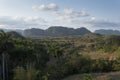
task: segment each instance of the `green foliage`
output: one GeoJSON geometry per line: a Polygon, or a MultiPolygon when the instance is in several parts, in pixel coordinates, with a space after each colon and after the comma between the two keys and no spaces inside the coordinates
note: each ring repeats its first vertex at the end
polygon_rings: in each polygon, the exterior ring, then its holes
{"type": "Polygon", "coordinates": [[[14,80],[27,80],[26,73],[25,69],[22,67],[18,67],[14,69],[14,80]]]}
{"type": "Polygon", "coordinates": [[[97,61],[96,59],[92,65],[92,71],[94,72],[98,71],[96,72],[107,72],[112,70],[112,62],[106,59],[98,59],[97,61]]]}
{"type": "Polygon", "coordinates": [[[14,80],[36,80],[37,78],[38,73],[39,75],[39,71],[34,68],[36,67],[33,67],[33,65],[28,66],[28,64],[26,70],[22,67],[18,67],[14,69],[14,80]]]}
{"type": "Polygon", "coordinates": [[[6,34],[4,31],[0,31],[0,53],[7,52],[9,51],[14,47],[13,42],[13,41],[10,35],[6,34]]]}
{"type": "Polygon", "coordinates": [[[118,49],[113,53],[117,54],[118,57],[120,57],[120,47],[118,47],[118,49]]]}
{"type": "Polygon", "coordinates": [[[48,76],[49,78],[49,74],[47,73],[46,75],[42,76],[42,80],[49,80],[48,76]]]}
{"type": "Polygon", "coordinates": [[[86,73],[83,77],[83,80],[94,80],[92,76],[93,75],[87,74],[86,73]]]}

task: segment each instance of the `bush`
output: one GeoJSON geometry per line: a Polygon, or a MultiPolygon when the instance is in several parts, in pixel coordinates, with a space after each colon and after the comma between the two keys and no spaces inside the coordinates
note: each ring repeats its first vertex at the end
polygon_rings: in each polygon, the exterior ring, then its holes
{"type": "Polygon", "coordinates": [[[92,76],[93,75],[87,74],[86,73],[83,77],[83,80],[94,80],[92,76]]]}

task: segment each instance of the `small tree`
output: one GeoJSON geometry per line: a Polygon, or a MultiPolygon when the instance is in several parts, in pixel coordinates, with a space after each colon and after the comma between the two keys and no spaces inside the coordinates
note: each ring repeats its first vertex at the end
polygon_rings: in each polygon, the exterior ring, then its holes
{"type": "Polygon", "coordinates": [[[83,77],[83,80],[94,80],[92,76],[93,75],[87,74],[86,73],[83,77]]]}
{"type": "Polygon", "coordinates": [[[26,72],[23,67],[18,67],[14,69],[14,80],[27,80],[26,73],[26,72]]]}

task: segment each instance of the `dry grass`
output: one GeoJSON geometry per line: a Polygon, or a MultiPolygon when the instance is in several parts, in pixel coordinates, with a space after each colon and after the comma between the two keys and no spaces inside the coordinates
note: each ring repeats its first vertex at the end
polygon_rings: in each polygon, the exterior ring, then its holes
{"type": "MultiPolygon", "coordinates": [[[[120,80],[120,72],[111,72],[109,73],[91,73],[91,74],[93,78],[93,80],[120,80]]],[[[70,76],[62,80],[83,80],[83,78],[84,74],[80,74],[76,75],[70,76]]]]}
{"type": "Polygon", "coordinates": [[[117,55],[113,53],[114,54],[110,53],[112,54],[106,53],[100,53],[96,52],[92,52],[90,53],[83,53],[83,55],[88,56],[90,56],[91,59],[103,59],[116,60],[117,56],[117,55]]]}

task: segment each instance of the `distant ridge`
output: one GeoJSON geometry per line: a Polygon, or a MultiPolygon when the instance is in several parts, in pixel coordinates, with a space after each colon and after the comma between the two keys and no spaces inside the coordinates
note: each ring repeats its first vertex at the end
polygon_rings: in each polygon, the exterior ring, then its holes
{"type": "Polygon", "coordinates": [[[15,31],[9,31],[11,32],[6,32],[6,33],[11,35],[11,37],[18,38],[22,38],[22,39],[26,38],[22,36],[22,35],[15,31]]]}
{"type": "Polygon", "coordinates": [[[25,29],[26,30],[14,29],[1,29],[4,30],[6,32],[10,32],[14,31],[18,33],[20,35],[24,37],[33,37],[48,36],[70,36],[83,35],[91,33],[106,35],[120,35],[120,31],[119,30],[115,30],[109,29],[108,30],[104,29],[94,30],[96,31],[92,32],[84,27],[78,28],[77,29],[71,28],[60,26],[53,26],[49,27],[49,28],[45,30],[37,28],[25,29]]]}
{"type": "Polygon", "coordinates": [[[91,33],[88,29],[84,28],[85,27],[75,29],[71,28],[64,27],[60,26],[54,26],[50,27],[48,29],[44,30],[36,28],[28,29],[24,30],[24,35],[28,37],[32,37],[45,36],[65,36],[78,35],[82,35],[91,33]]]}
{"type": "Polygon", "coordinates": [[[18,29],[0,29],[3,30],[5,32],[10,32],[14,31],[22,35],[24,30],[18,29]]]}
{"type": "Polygon", "coordinates": [[[95,30],[94,34],[95,33],[103,34],[114,35],[120,35],[120,31],[118,30],[114,30],[110,29],[108,30],[102,29],[98,29],[100,30],[95,30]]]}

